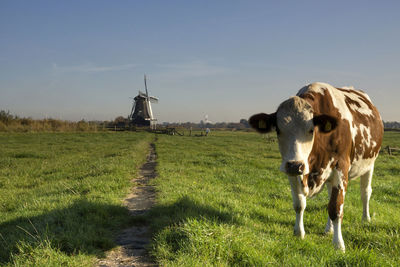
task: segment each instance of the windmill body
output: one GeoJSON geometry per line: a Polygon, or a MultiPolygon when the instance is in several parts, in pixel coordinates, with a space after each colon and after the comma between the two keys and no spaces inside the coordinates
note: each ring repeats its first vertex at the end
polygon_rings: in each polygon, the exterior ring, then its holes
{"type": "Polygon", "coordinates": [[[145,85],[146,93],[139,91],[138,95],[133,99],[133,104],[131,112],[129,116],[129,120],[131,125],[142,127],[150,126],[151,129],[155,129],[157,119],[154,118],[151,106],[151,103],[158,103],[158,98],[148,95],[147,85],[146,80],[146,75],[144,79],[145,85]]]}

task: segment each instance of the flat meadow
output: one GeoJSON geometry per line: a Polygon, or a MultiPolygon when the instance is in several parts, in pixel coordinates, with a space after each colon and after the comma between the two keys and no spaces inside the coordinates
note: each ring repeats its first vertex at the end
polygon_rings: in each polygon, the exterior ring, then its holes
{"type": "Polygon", "coordinates": [[[9,133],[0,135],[0,266],[88,266],[93,265],[95,258],[104,256],[104,252],[115,247],[113,240],[115,232],[131,223],[127,210],[122,206],[121,199],[129,192],[131,179],[136,176],[139,166],[145,162],[148,146],[152,136],[142,133],[9,133]]]}
{"type": "MultiPolygon", "coordinates": [[[[346,246],[346,254],[333,250],[332,235],[323,235],[327,216],[328,194],[325,190],[312,199],[308,199],[304,222],[306,234],[304,241],[292,235],[295,218],[289,183],[285,175],[278,171],[280,163],[280,156],[275,136],[262,136],[256,133],[236,132],[214,132],[206,138],[160,136],[157,142],[158,168],[159,176],[155,182],[158,192],[158,203],[152,211],[151,220],[155,233],[153,245],[153,254],[161,265],[186,266],[229,266],[236,265],[259,266],[271,265],[288,266],[319,266],[323,265],[352,266],[400,266],[400,155],[394,156],[383,153],[377,160],[370,206],[372,223],[361,223],[362,209],[359,190],[359,178],[350,182],[346,196],[342,229],[344,239],[346,246]]],[[[400,133],[386,132],[384,146],[390,145],[400,148],[400,133]]]]}
{"type": "MultiPolygon", "coordinates": [[[[323,234],[327,216],[328,197],[326,190],[308,201],[304,219],[306,235],[304,241],[292,235],[295,216],[292,206],[290,187],[285,175],[279,171],[280,157],[275,135],[265,136],[250,132],[213,131],[208,137],[155,135],[147,133],[122,132],[112,133],[48,133],[0,134],[0,266],[90,266],[115,247],[113,239],[118,230],[136,224],[150,224],[153,234],[150,253],[160,266],[264,266],[268,265],[293,266],[346,265],[370,266],[400,266],[400,155],[381,154],[376,163],[370,207],[372,223],[361,223],[362,210],[358,179],[351,181],[346,196],[342,230],[347,252],[342,253],[333,249],[332,236],[323,234]],[[151,141],[156,145],[158,178],[151,181],[157,192],[156,204],[146,216],[131,218],[121,201],[132,186],[130,180],[137,175],[139,166],[144,163],[151,141]]],[[[400,147],[400,132],[385,132],[384,146],[400,147]]]]}

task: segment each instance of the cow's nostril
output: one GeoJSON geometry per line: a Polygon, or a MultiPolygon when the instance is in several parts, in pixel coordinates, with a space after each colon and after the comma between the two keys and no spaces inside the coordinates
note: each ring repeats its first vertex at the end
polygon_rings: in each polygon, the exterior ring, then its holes
{"type": "Polygon", "coordinates": [[[304,163],[303,163],[299,161],[288,161],[286,167],[288,175],[289,174],[295,175],[299,175],[303,174],[305,166],[304,163]]]}

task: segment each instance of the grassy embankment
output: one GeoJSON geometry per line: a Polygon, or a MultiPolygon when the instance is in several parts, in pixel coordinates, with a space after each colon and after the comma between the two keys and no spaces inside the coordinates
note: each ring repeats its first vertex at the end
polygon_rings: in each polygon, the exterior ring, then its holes
{"type": "Polygon", "coordinates": [[[121,199],[127,194],[130,187],[130,180],[137,174],[138,168],[144,161],[152,135],[144,133],[40,133],[36,134],[0,134],[0,266],[91,266],[96,258],[103,256],[105,251],[114,248],[113,239],[116,231],[133,223],[126,209],[122,206],[121,199]]]}
{"type": "MultiPolygon", "coordinates": [[[[400,170],[399,163],[400,155],[394,156],[383,154],[378,158],[373,183],[373,192],[370,205],[372,220],[370,224],[361,222],[362,208],[359,191],[359,179],[351,181],[346,196],[342,231],[346,246],[346,254],[333,250],[331,234],[326,237],[323,233],[327,217],[327,195],[326,190],[312,199],[308,199],[304,221],[306,233],[305,239],[301,240],[293,236],[294,215],[289,184],[285,175],[279,172],[280,159],[277,143],[268,142],[259,135],[252,133],[213,132],[208,138],[160,136],[157,145],[159,177],[154,182],[158,189],[158,203],[152,212],[149,220],[155,230],[153,253],[161,265],[192,266],[221,266],[238,265],[263,266],[272,264],[281,266],[296,265],[352,265],[371,266],[400,265],[400,170]]],[[[400,133],[386,133],[384,145],[400,147],[400,133]]]]}

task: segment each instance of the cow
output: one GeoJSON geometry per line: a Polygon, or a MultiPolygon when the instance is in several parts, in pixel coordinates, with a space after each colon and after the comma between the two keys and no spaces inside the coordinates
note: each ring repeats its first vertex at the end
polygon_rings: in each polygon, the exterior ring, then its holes
{"type": "Polygon", "coordinates": [[[370,222],[369,203],[372,190],[371,183],[375,161],[379,153],[383,136],[383,123],[379,113],[367,94],[351,87],[336,88],[328,84],[316,82],[301,88],[295,96],[288,99],[280,104],[276,112],[269,114],[262,113],[253,115],[249,119],[249,124],[260,133],[267,133],[276,130],[282,161],[280,170],[287,174],[290,183],[294,209],[296,213],[296,219],[293,233],[303,239],[305,234],[303,222],[303,216],[306,205],[306,198],[314,196],[326,185],[329,197],[328,210],[328,219],[324,233],[333,233],[333,244],[338,250],[346,251],[341,231],[341,225],[343,218],[343,206],[349,180],[360,177],[361,198],[363,206],[362,220],[370,222]]]}

